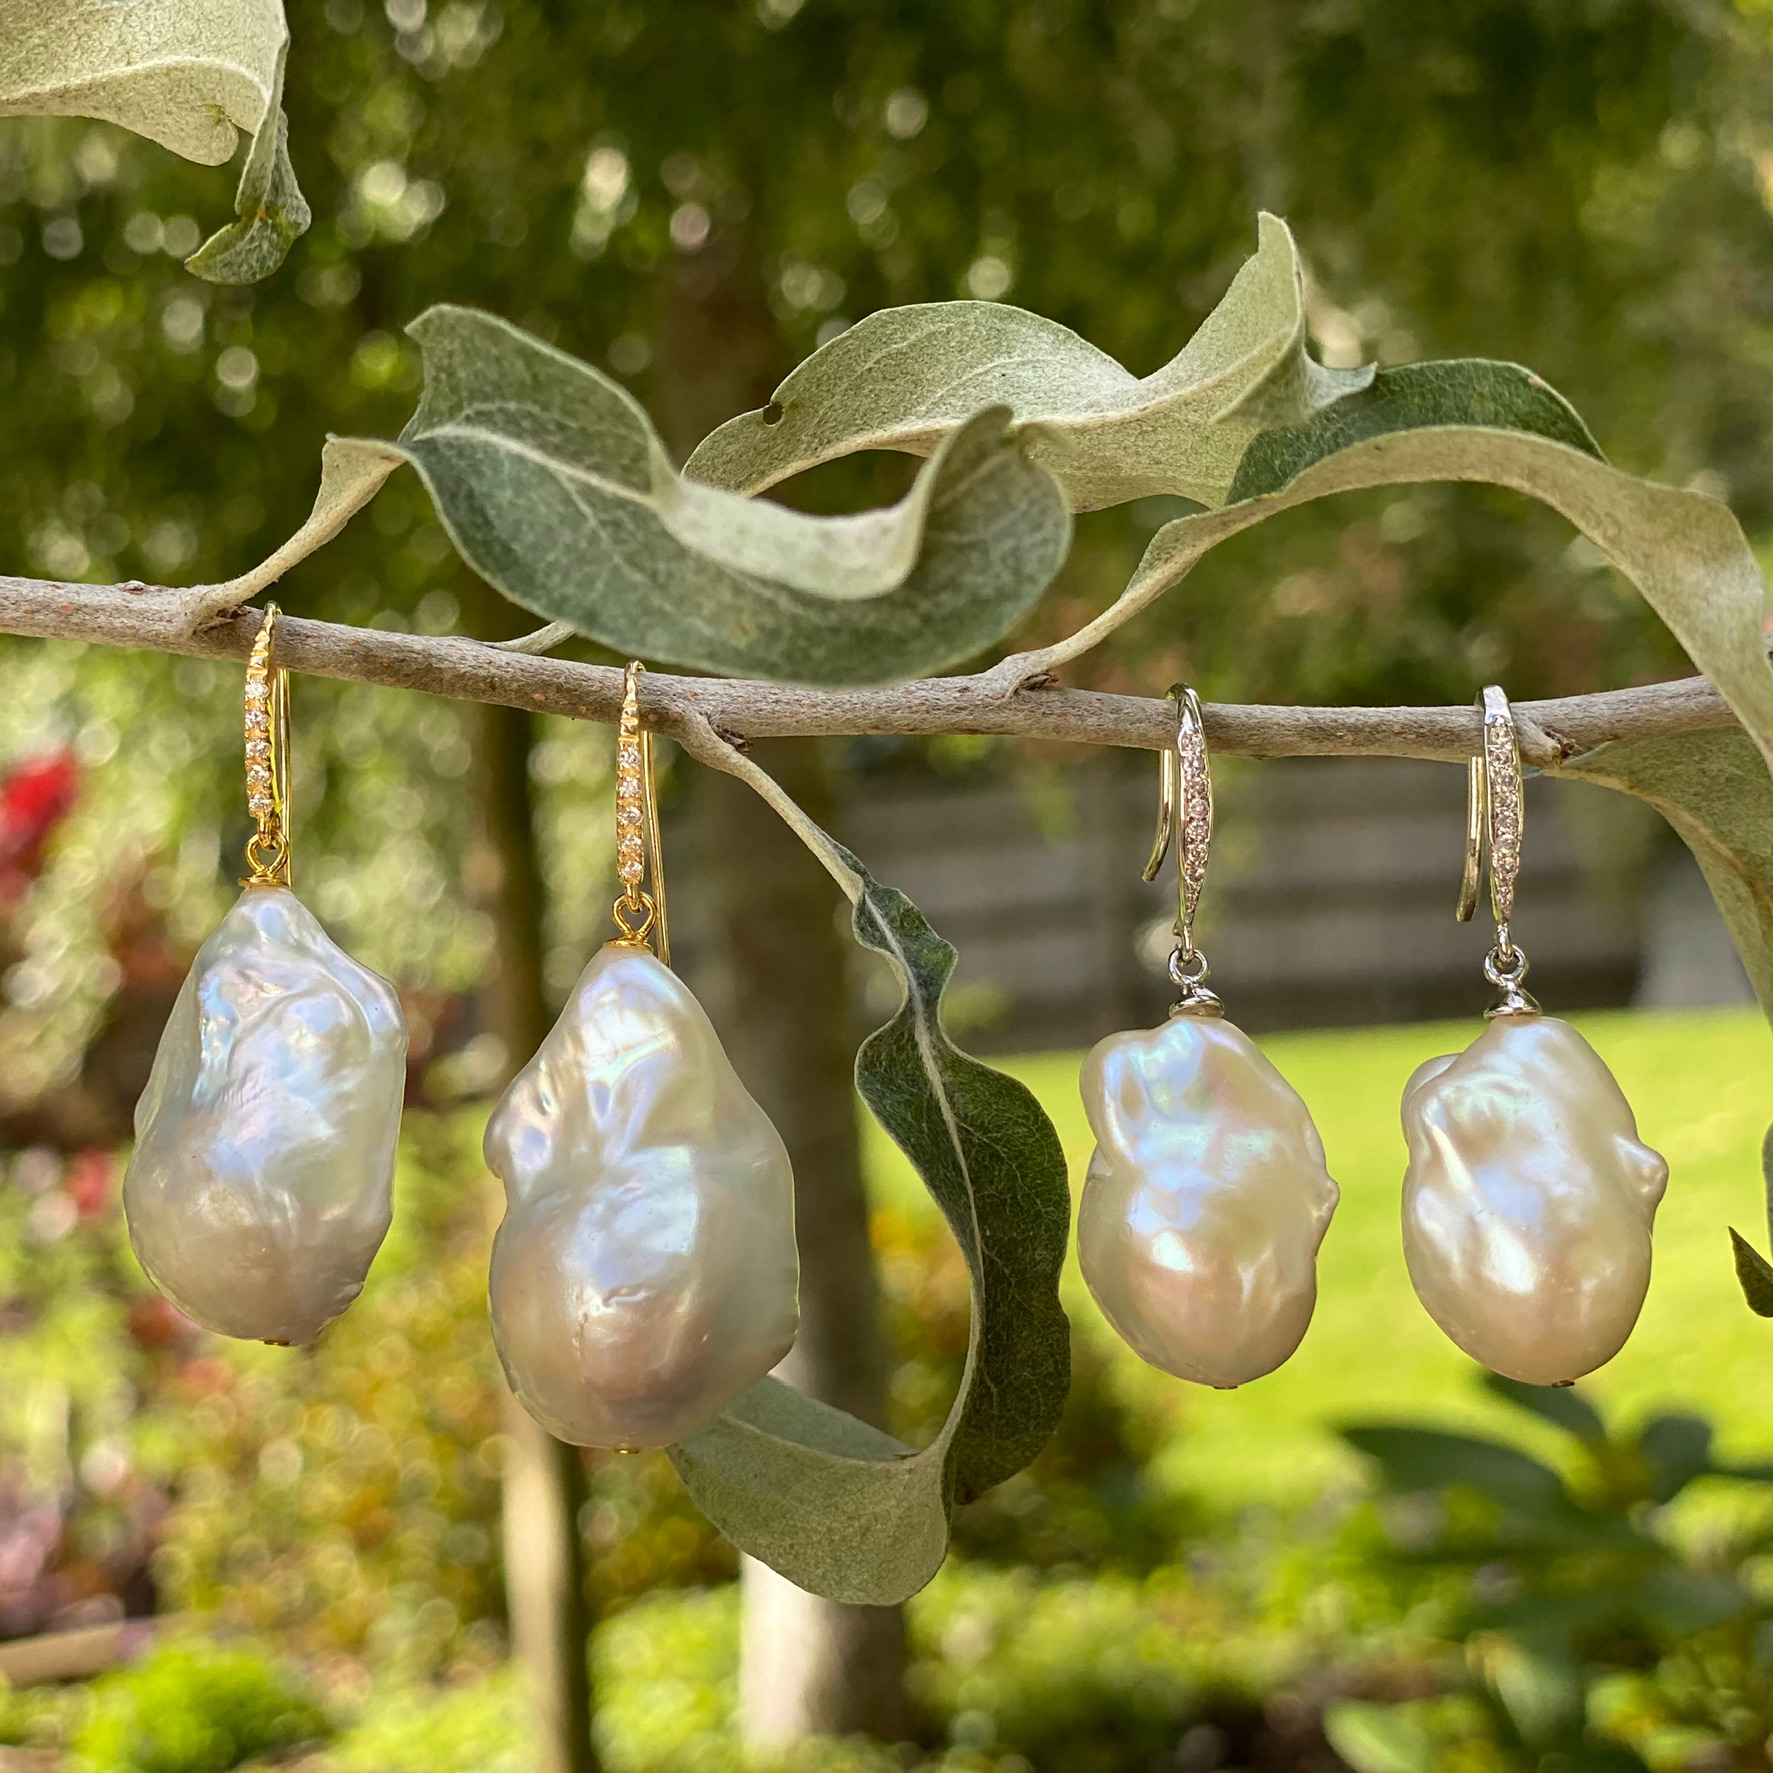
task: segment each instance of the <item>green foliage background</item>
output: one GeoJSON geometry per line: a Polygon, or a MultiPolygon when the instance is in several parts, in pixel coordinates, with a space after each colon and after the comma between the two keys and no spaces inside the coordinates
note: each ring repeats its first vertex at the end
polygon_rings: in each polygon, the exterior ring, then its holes
{"type": "MultiPolygon", "coordinates": [[[[683,449],[698,426],[673,358],[709,331],[752,354],[741,380],[770,382],[832,330],[880,305],[969,294],[1050,313],[1143,373],[1174,353],[1250,250],[1258,205],[1287,215],[1314,270],[1313,325],[1329,362],[1482,354],[1526,362],[1569,396],[1621,466],[1726,495],[1757,542],[1773,531],[1773,19],[1714,1],[1129,0],[656,0],[571,8],[550,0],[295,0],[288,100],[294,156],[317,222],[267,284],[218,290],[181,270],[229,183],[110,127],[0,121],[0,565],[62,580],[217,581],[258,560],[306,514],[325,433],[393,434],[412,408],[418,361],[400,328],[433,300],[481,304],[622,377],[683,449]]],[[[31,1363],[75,1403],[82,1452],[119,1440],[135,1397],[168,1385],[131,1453],[141,1470],[190,1474],[160,1570],[170,1596],[329,1659],[467,1679],[497,1658],[495,1380],[479,1311],[486,1231],[459,1128],[443,1119],[417,1135],[401,1197],[415,1205],[364,1303],[313,1356],[220,1355],[179,1370],[129,1332],[138,1283],[106,1227],[26,1226],[44,1196],[9,1190],[5,1295],[32,1313],[31,1363]]],[[[1273,1697],[1333,1641],[1368,1652],[1381,1701],[1387,1657],[1447,1658],[1454,1708],[1417,1719],[1476,1768],[1520,1766],[1463,1611],[1470,1571],[1400,1577],[1364,1516],[1308,1576],[1282,1551],[1258,1578],[1173,1489],[1141,1478],[1168,1429],[1086,1349],[1064,1428],[1044,1459],[960,1522],[975,1567],[937,1586],[919,1612],[923,1697],[960,1767],[1072,1748],[1104,1717],[1134,1721],[1142,1755],[1214,1711],[1273,1697]],[[1172,1583],[1125,1574],[1186,1545],[1204,1562],[1172,1583]],[[1224,1666],[1194,1668],[1179,1644],[1224,1643],[1224,1666]],[[1114,1648],[1081,1670],[1076,1637],[1114,1648]]],[[[1077,674],[1149,693],[1184,675],[1212,696],[1297,700],[1463,700],[1487,676],[1522,696],[1597,688],[1683,669],[1660,625],[1558,521],[1500,492],[1436,487],[1345,497],[1242,536],[1077,674]]],[[[203,664],[1,640],[0,764],[65,741],[88,767],[88,793],[7,936],[0,1074],[20,1094],[68,1077],[118,981],[110,952],[131,894],[187,941],[213,918],[240,840],[233,674],[203,664]]],[[[487,965],[464,712],[420,697],[304,682],[298,707],[304,891],[352,950],[420,991],[469,987],[487,965]]],[[[400,476],[343,538],[292,574],[279,595],[293,611],[432,633],[523,618],[484,607],[410,476],[400,476]]],[[[633,1605],[603,1641],[618,1674],[613,1765],[705,1765],[730,1703],[732,1623],[720,1600],[633,1605]],[[704,1734],[647,1735],[672,1706],[704,1734]]],[[[1719,1744],[1746,1766],[1769,1703],[1759,1620],[1641,1665],[1610,1715],[1672,1768],[1719,1744]]],[[[591,1532],[605,1607],[727,1575],[723,1552],[653,1459],[602,1470],[591,1532]]],[[[922,1441],[940,1419],[966,1333],[959,1262],[899,1204],[878,1225],[901,1343],[895,1426],[922,1441]]],[[[559,910],[549,974],[564,985],[591,936],[603,767],[596,737],[559,725],[539,756],[559,910]]],[[[1076,559],[1021,641],[1053,639],[1110,598],[1171,501],[1085,518],[1076,559]]],[[[793,495],[825,510],[887,497],[904,479],[895,461],[819,473],[793,495]]],[[[411,1744],[432,1699],[373,1704],[340,1765],[392,1766],[374,1731],[411,1744]]],[[[1191,1456],[1231,1473],[1249,1452],[1204,1405],[1191,1456]]],[[[0,1418],[15,1445],[41,1438],[30,1387],[0,1385],[0,1418]]],[[[126,1529],[101,1496],[81,1519],[97,1562],[126,1529]]],[[[1347,1477],[1347,1462],[1316,1433],[1297,1469],[1347,1477]]],[[[496,1687],[434,1702],[497,1711],[496,1687]]],[[[1762,1544],[1745,1532],[1725,1547],[1746,1568],[1762,1544]]]]}
{"type": "MultiPolygon", "coordinates": [[[[581,8],[475,0],[295,0],[287,100],[296,163],[317,219],[279,274],[257,288],[215,289],[179,266],[226,180],[102,124],[19,120],[0,125],[0,561],[65,579],[218,580],[262,557],[305,513],[325,432],[393,433],[411,410],[418,365],[401,326],[435,299],[482,304],[626,379],[682,448],[697,428],[669,364],[705,331],[759,360],[734,369],[766,385],[833,328],[881,304],[968,294],[1005,297],[1065,321],[1142,373],[1175,352],[1250,248],[1257,205],[1287,214],[1315,271],[1314,326],[1332,362],[1480,353],[1527,362],[1570,396],[1621,466],[1725,492],[1754,535],[1773,520],[1769,440],[1773,71],[1764,22],[1708,0],[1549,7],[1532,0],[1233,5],[1227,0],[983,0],[963,5],[703,0],[581,8]]],[[[1432,487],[1339,499],[1237,540],[1082,671],[1099,682],[1153,689],[1185,673],[1210,694],[1307,700],[1462,700],[1481,677],[1504,675],[1517,695],[1580,690],[1681,668],[1661,627],[1553,517],[1495,491],[1432,487]]],[[[306,684],[303,836],[317,908],[364,957],[410,983],[466,984],[484,964],[487,933],[474,916],[461,711],[411,698],[306,684]]],[[[116,878],[200,839],[157,889],[200,927],[234,848],[227,675],[165,660],[83,658],[18,706],[6,750],[109,722],[92,743],[138,794],[147,773],[176,791],[93,866],[116,878]]],[[[487,619],[411,475],[401,475],[357,524],[282,587],[292,610],[430,631],[487,619]]],[[[1113,593],[1167,508],[1156,501],[1086,519],[1075,561],[1024,639],[1053,638],[1113,593]]],[[[39,908],[53,962],[23,979],[62,1028],[51,1044],[65,1070],[90,1022],[98,937],[66,928],[90,871],[39,908]]],[[[824,471],[800,495],[826,508],[886,496],[904,464],[824,471]]],[[[563,738],[559,778],[594,793],[599,765],[563,738]]],[[[568,913],[553,974],[564,985],[589,921],[568,913]]]]}

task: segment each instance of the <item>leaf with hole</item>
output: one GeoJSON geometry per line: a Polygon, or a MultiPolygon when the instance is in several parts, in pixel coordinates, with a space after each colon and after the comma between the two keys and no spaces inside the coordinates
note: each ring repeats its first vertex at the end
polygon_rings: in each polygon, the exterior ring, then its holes
{"type": "Polygon", "coordinates": [[[904,895],[883,885],[802,816],[796,827],[846,881],[853,896],[856,938],[894,963],[906,991],[899,1013],[864,1042],[856,1063],[857,1086],[869,1107],[918,1170],[962,1248],[971,1286],[972,1318],[960,1390],[934,1443],[916,1453],[846,1414],[765,1378],[710,1425],[669,1450],[672,1461],[697,1504],[737,1546],[807,1590],[849,1603],[883,1605],[903,1600],[933,1578],[946,1553],[951,1511],[1024,1467],[1051,1437],[1070,1382],[1068,1326],[1056,1291],[1068,1237],[1070,1203],[1064,1157],[1050,1122],[1027,1088],[954,1048],[941,1027],[941,1002],[956,956],[904,895]]]}
{"type": "Polygon", "coordinates": [[[1364,488],[1441,481],[1477,481],[1508,488],[1550,505],[1583,532],[1639,590],[1726,699],[1766,755],[1773,755],[1773,677],[1762,633],[1765,593],[1758,565],[1731,510],[1717,499],[1636,478],[1602,461],[1572,411],[1536,377],[1514,366],[1475,361],[1422,364],[1380,373],[1372,387],[1322,411],[1300,426],[1274,431],[1254,440],[1236,479],[1234,504],[1177,519],[1157,532],[1123,598],[1072,640],[1027,656],[1028,669],[1042,669],[1085,649],[1176,585],[1214,546],[1276,514],[1327,496],[1364,488]]]}

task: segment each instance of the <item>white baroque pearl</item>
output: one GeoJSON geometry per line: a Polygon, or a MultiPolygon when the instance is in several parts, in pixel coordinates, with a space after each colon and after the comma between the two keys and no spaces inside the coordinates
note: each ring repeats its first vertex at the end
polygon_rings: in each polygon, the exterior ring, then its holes
{"type": "Polygon", "coordinates": [[[486,1161],[505,1186],[508,1205],[491,1254],[490,1299],[495,1342],[514,1393],[551,1434],[573,1444],[634,1449],[670,1445],[701,1425],[784,1358],[798,1328],[798,1268],[790,1162],[777,1130],[741,1084],[700,1004],[671,970],[643,948],[611,942],[588,963],[555,1027],[494,1109],[485,1137],[486,1161]]]}
{"type": "Polygon", "coordinates": [[[285,887],[252,887],[244,892],[200,950],[175,1003],[135,1115],[136,1141],[122,1192],[132,1243],[147,1275],[187,1316],[221,1334],[282,1344],[307,1344],[357,1296],[390,1223],[392,1180],[405,1079],[407,1030],[394,988],[338,948],[303,904],[285,887]]]}
{"type": "Polygon", "coordinates": [[[1116,1034],[1098,1044],[1084,1063],[1080,1088],[1096,1142],[1080,1205],[1077,1243],[1083,1276],[1108,1321],[1142,1359],[1178,1377],[1223,1389],[1271,1373],[1295,1351],[1309,1323],[1316,1299],[1315,1259],[1340,1194],[1327,1172],[1321,1141],[1302,1099],[1243,1032],[1219,1017],[1179,1014],[1157,1029],[1116,1034]]]}
{"type": "Polygon", "coordinates": [[[1412,1284],[1436,1324],[1466,1353],[1498,1373],[1532,1385],[1567,1383],[1602,1365],[1622,1348],[1639,1315],[1650,1277],[1652,1223],[1669,1173],[1663,1157],[1639,1141],[1633,1112],[1609,1069],[1579,1033],[1565,1021],[1545,1016],[1498,1016],[1463,1053],[1431,1059],[1416,1070],[1403,1093],[1403,1124],[1410,1154],[1402,1201],[1404,1246],[1412,1284]]]}

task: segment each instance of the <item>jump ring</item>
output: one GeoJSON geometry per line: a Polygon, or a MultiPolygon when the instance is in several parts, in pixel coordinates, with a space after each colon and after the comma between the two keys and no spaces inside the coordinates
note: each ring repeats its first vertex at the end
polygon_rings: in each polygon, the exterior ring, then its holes
{"type": "Polygon", "coordinates": [[[652,900],[642,893],[636,900],[631,900],[625,895],[617,899],[612,906],[612,917],[622,931],[623,939],[632,942],[644,942],[656,923],[656,909],[652,900]]]}
{"type": "Polygon", "coordinates": [[[1186,952],[1179,946],[1171,954],[1168,964],[1169,977],[1180,988],[1186,990],[1203,985],[1210,976],[1210,967],[1204,952],[1197,948],[1186,952]]]}
{"type": "Polygon", "coordinates": [[[1490,983],[1500,988],[1518,986],[1526,975],[1528,964],[1524,951],[1516,944],[1506,949],[1499,945],[1490,951],[1484,963],[1484,974],[1490,983]]]}

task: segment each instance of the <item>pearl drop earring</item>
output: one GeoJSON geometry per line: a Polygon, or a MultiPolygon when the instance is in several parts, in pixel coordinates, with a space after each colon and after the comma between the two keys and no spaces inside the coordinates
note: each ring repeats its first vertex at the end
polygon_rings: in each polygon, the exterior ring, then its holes
{"type": "Polygon", "coordinates": [[[1632,1109],[1606,1065],[1572,1025],[1545,1015],[1523,985],[1528,961],[1509,931],[1524,828],[1524,798],[1517,734],[1506,696],[1494,685],[1482,692],[1482,751],[1471,761],[1465,874],[1457,916],[1467,922],[1475,911],[1486,849],[1497,934],[1483,971],[1500,993],[1485,1031],[1463,1052],[1426,1061],[1406,1084],[1401,1111],[1410,1155],[1403,1192],[1403,1241],[1412,1284],[1432,1318],[1462,1350],[1499,1373],[1529,1384],[1566,1384],[1602,1365],[1622,1348],[1641,1310],[1650,1276],[1652,1223],[1668,1177],[1664,1158],[1639,1141],[1632,1109]]]}
{"type": "Polygon", "coordinates": [[[512,1390],[556,1437],[575,1444],[631,1451],[680,1441],[776,1365],[792,1345],[798,1325],[798,1268],[790,1161],[777,1130],[741,1084],[700,1004],[671,970],[650,740],[639,714],[639,663],[627,667],[617,751],[617,934],[587,965],[552,1031],[497,1104],[485,1133],[485,1160],[505,1187],[508,1206],[493,1247],[489,1293],[494,1339],[512,1390]]]}
{"type": "Polygon", "coordinates": [[[244,719],[248,808],[255,819],[242,895],[200,950],[174,1005],[135,1115],[136,1142],[122,1195],[132,1243],[147,1275],[187,1316],[221,1334],[285,1345],[309,1342],[356,1297],[390,1223],[392,1179],[405,1079],[407,1030],[394,988],[338,948],[290,888],[289,680],[275,660],[279,610],[269,604],[252,649],[246,675],[244,719]]]}
{"type": "Polygon", "coordinates": [[[1176,687],[1177,739],[1162,754],[1160,819],[1144,879],[1154,880],[1173,841],[1178,852],[1178,942],[1168,969],[1182,994],[1164,1027],[1109,1036],[1090,1053],[1080,1078],[1085,1109],[1097,1142],[1080,1204],[1077,1237],[1082,1275],[1109,1323],[1143,1359],[1178,1377],[1227,1390],[1274,1370],[1296,1350],[1310,1321],[1316,1298],[1316,1257],[1338,1199],[1316,1128],[1303,1101],[1248,1037],[1225,1018],[1219,998],[1207,988],[1208,966],[1192,935],[1213,825],[1211,778],[1200,705],[1192,690],[1176,687]]]}

